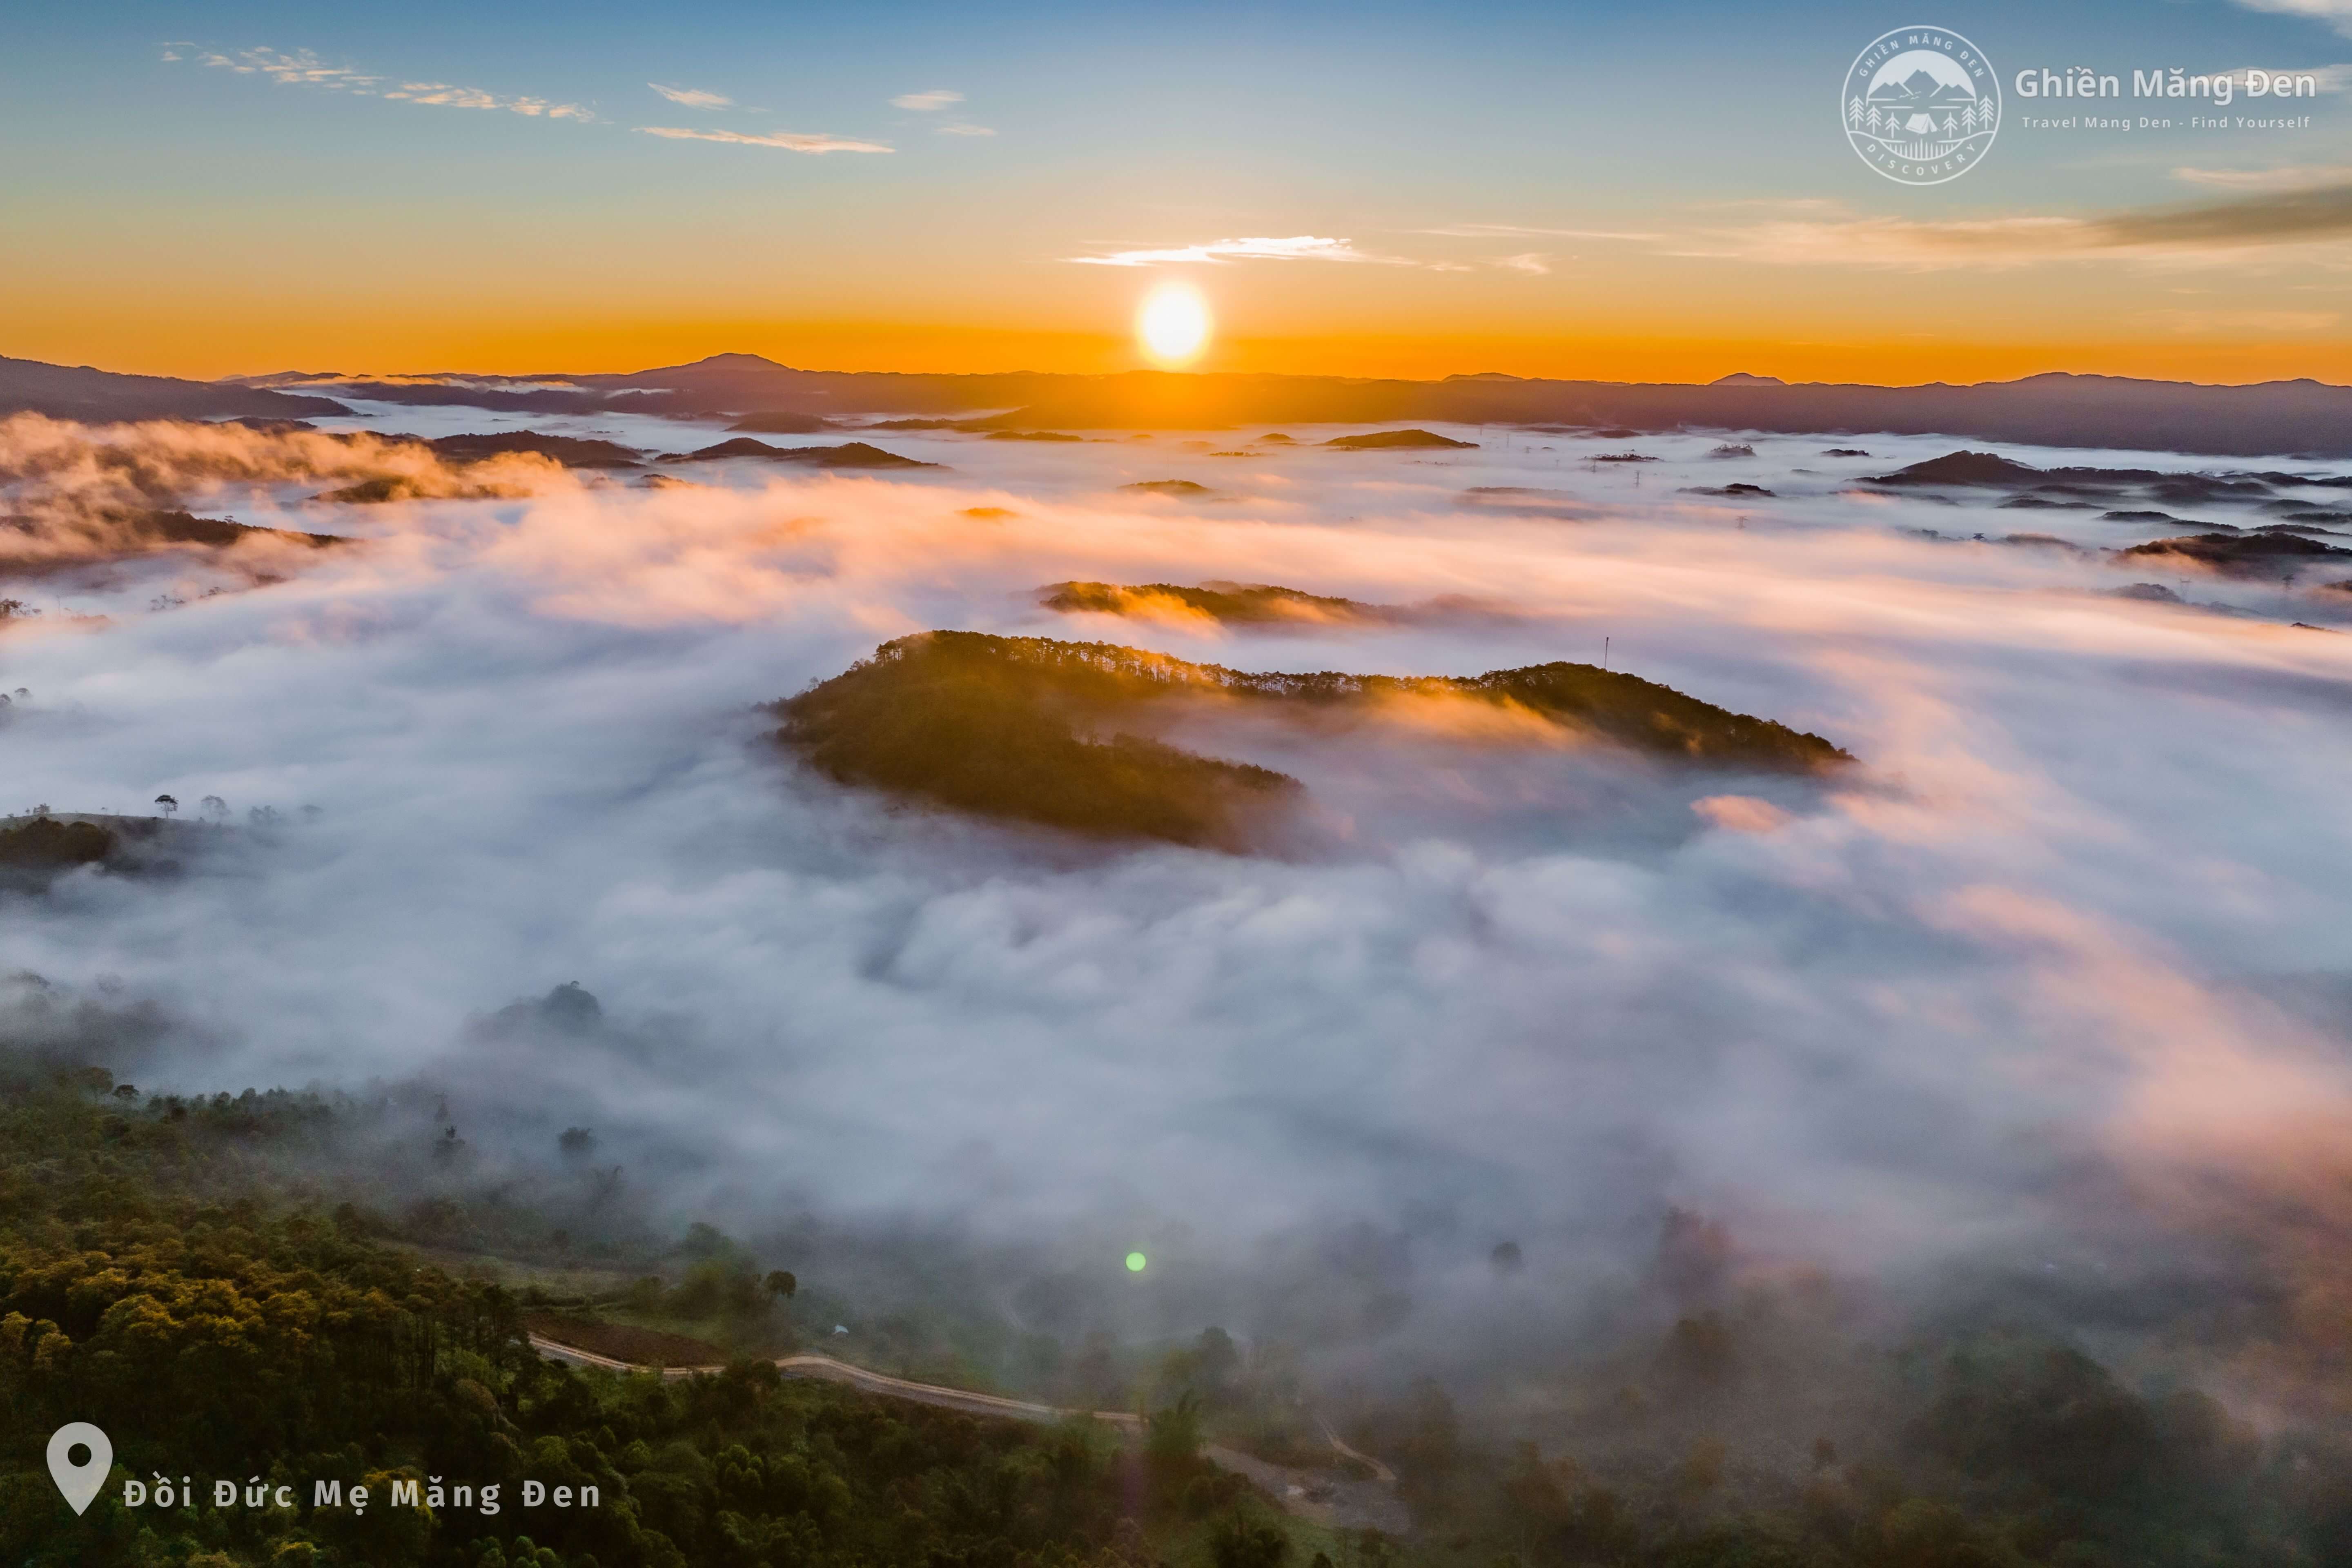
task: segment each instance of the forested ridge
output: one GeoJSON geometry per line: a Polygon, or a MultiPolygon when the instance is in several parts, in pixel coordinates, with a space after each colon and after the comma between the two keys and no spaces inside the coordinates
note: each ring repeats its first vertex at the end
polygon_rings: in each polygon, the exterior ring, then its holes
{"type": "Polygon", "coordinates": [[[1297,796],[1297,780],[1255,764],[1204,756],[1120,727],[1147,721],[1154,700],[1184,695],[1243,699],[1278,710],[1374,710],[1384,702],[1417,699],[1469,702],[1528,716],[1561,733],[1591,737],[1665,762],[1699,767],[1803,774],[1838,769],[1854,759],[1827,740],[1766,719],[1736,713],[1637,677],[1565,661],[1465,677],[1402,678],[1336,672],[1252,672],[1192,662],[1134,647],[938,630],[887,642],[847,670],[774,705],[780,742],[831,779],[978,814],[1040,824],[1100,837],[1140,837],[1235,850],[1251,843],[1253,821],[1297,796]]]}
{"type": "MultiPolygon", "coordinates": [[[[303,1183],[304,1160],[354,1150],[349,1103],[309,1093],[144,1097],[100,1067],[62,1067],[0,1047],[0,1563],[11,1564],[423,1564],[429,1568],[959,1564],[978,1568],[2320,1568],[2352,1561],[2352,1441],[2321,1430],[2259,1431],[2192,1388],[2143,1394],[2076,1349],[2018,1331],[1931,1335],[1889,1353],[1836,1331],[1812,1342],[1799,1297],[1728,1299],[1587,1362],[1572,1442],[1539,1450],[1425,1381],[1403,1391],[1308,1389],[1276,1346],[1240,1351],[1222,1330],[1104,1362],[1105,1399],[1151,1413],[1139,1447],[1097,1423],[1023,1426],[787,1379],[761,1359],[680,1381],[574,1369],[533,1355],[523,1331],[549,1305],[435,1266],[401,1242],[404,1225],[303,1183]],[[1295,1465],[1333,1465],[1316,1433],[1318,1402],[1352,1444],[1393,1464],[1414,1528],[1402,1539],[1303,1522],[1200,1456],[1203,1436],[1295,1465]],[[115,1467],[99,1500],[77,1518],[46,1473],[47,1436],[67,1421],[93,1421],[113,1439],[115,1467]],[[125,1482],[180,1481],[172,1508],[125,1505],[125,1482]],[[316,1502],[319,1482],[369,1490],[366,1512],[316,1502]],[[530,1484],[570,1489],[575,1506],[525,1506],[530,1484]],[[394,1505],[404,1483],[438,1507],[394,1505]],[[237,1502],[215,1505],[217,1480],[236,1482],[237,1502]]],[[[638,1280],[648,1321],[758,1321],[769,1297],[794,1289],[697,1226],[679,1283],[638,1280]]]]}
{"type": "Polygon", "coordinates": [[[575,1371],[530,1352],[517,1297],[495,1286],[463,1280],[370,1237],[375,1221],[347,1205],[325,1213],[256,1184],[261,1147],[328,1131],[336,1110],[313,1095],[142,1099],[102,1068],[58,1069],[0,1052],[0,1561],[12,1564],[423,1564],[466,1568],[948,1563],[1018,1565],[1138,1563],[1194,1538],[1257,1539],[1272,1511],[1181,1445],[1133,1455],[1099,1429],[1027,1427],[785,1380],[761,1362],[682,1382],[575,1371]],[[99,1499],[78,1518],[54,1489],[44,1460],[48,1435],[68,1421],[95,1422],[114,1443],[114,1469],[99,1499]],[[194,1505],[126,1507],[125,1482],[194,1481],[194,1505]],[[388,1507],[403,1481],[471,1489],[466,1507],[388,1507]],[[530,1483],[597,1489],[597,1507],[523,1507],[530,1483]],[[312,1506],[319,1481],[368,1488],[368,1510],[312,1506]],[[236,1505],[214,1507],[216,1479],[238,1483],[236,1505]],[[291,1505],[247,1507],[247,1484],[291,1505]]]}

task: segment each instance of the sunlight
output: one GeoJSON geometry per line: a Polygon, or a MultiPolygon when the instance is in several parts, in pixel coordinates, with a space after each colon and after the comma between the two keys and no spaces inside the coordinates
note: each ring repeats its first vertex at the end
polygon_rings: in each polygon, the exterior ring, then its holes
{"type": "Polygon", "coordinates": [[[1171,282],[1159,286],[1146,299],[1136,318],[1138,337],[1148,358],[1165,367],[1191,363],[1203,352],[1211,334],[1212,321],[1206,300],[1189,283],[1171,282]]]}

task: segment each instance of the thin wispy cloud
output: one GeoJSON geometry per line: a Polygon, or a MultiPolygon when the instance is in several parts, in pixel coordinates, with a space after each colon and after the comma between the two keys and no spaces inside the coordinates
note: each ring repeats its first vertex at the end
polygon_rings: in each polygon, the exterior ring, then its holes
{"type": "Polygon", "coordinates": [[[1787,198],[1783,197],[1743,198],[1689,204],[1693,207],[1702,209],[1759,209],[1797,215],[1822,213],[1843,213],[1851,210],[1845,203],[1834,199],[1817,197],[1787,198]]]}
{"type": "Polygon", "coordinates": [[[895,150],[887,145],[815,133],[778,132],[766,134],[751,134],[733,132],[648,126],[636,128],[639,132],[673,140],[688,140],[772,148],[809,154],[841,153],[888,153],[895,150]]]}
{"type": "Polygon", "coordinates": [[[992,128],[972,123],[958,121],[938,127],[938,133],[966,137],[987,137],[995,135],[996,132],[992,128]]]}
{"type": "Polygon", "coordinates": [[[587,121],[595,117],[585,106],[527,97],[509,97],[453,84],[410,82],[381,92],[386,100],[405,100],[422,104],[501,110],[528,116],[587,121]]]}
{"type": "Polygon", "coordinates": [[[2324,331],[2337,324],[2341,318],[2338,312],[2250,310],[2170,310],[2147,312],[2143,319],[2153,325],[2185,335],[2205,336],[2219,333],[2252,332],[2267,334],[2294,335],[2324,331]]]}
{"type": "Polygon", "coordinates": [[[320,86],[370,93],[385,79],[345,67],[328,65],[306,48],[288,53],[262,47],[239,51],[233,56],[214,52],[198,56],[199,63],[244,74],[260,74],[283,84],[320,86]]]}
{"type": "Polygon", "coordinates": [[[228,54],[214,52],[197,56],[200,64],[247,75],[261,75],[282,84],[311,87],[418,104],[505,111],[530,117],[588,121],[596,118],[587,106],[528,96],[510,96],[446,82],[401,81],[325,62],[307,48],[287,53],[265,46],[228,54]]]}
{"type": "Polygon", "coordinates": [[[1437,237],[1473,238],[1505,237],[1566,237],[1628,241],[1654,241],[1664,237],[1657,233],[1575,228],[1544,227],[1494,224],[1460,224],[1410,231],[1416,234],[1437,237]]]}
{"type": "Polygon", "coordinates": [[[2352,235],[2352,181],[2341,181],[2205,204],[2131,210],[2097,216],[2021,216],[1965,220],[1914,220],[1883,217],[1768,223],[1709,235],[1672,254],[1801,265],[1838,264],[1926,270],[1969,267],[2011,268],[2046,262],[2139,256],[2180,260],[2238,258],[2252,249],[2335,241],[2352,235]]]}
{"type": "Polygon", "coordinates": [[[688,89],[651,82],[646,85],[653,90],[670,101],[689,108],[713,110],[732,107],[734,100],[725,95],[702,89],[688,89]]]}
{"type": "Polygon", "coordinates": [[[2290,165],[2262,169],[2205,169],[2185,166],[2172,170],[2174,177],[2186,183],[2249,191],[2291,191],[2352,183],[2352,164],[2329,164],[2322,165],[2290,165]]]}
{"type": "Polygon", "coordinates": [[[889,100],[896,108],[921,112],[936,111],[964,101],[964,94],[947,89],[899,95],[889,100]]]}
{"type": "Polygon", "coordinates": [[[2240,95],[2249,92],[2249,77],[2258,69],[2274,83],[2282,78],[2298,79],[2307,77],[2315,79],[2317,91],[2321,93],[2341,92],[2352,87],[2352,64],[2336,63],[2320,66],[2283,68],[2273,66],[2240,68],[2221,74],[2231,81],[2240,95]]]}
{"type": "Polygon", "coordinates": [[[1410,259],[1359,251],[1349,239],[1301,236],[1289,237],[1250,237],[1223,239],[1178,247],[1121,250],[1103,255],[1065,258],[1066,261],[1079,264],[1121,267],[1197,264],[1220,265],[1246,260],[1305,260],[1411,266],[1422,265],[1410,259]]]}
{"type": "Polygon", "coordinates": [[[1498,268],[1517,271],[1532,276],[1549,275],[1551,269],[1545,255],[1538,253],[1528,253],[1493,258],[1493,265],[1498,268]]]}
{"type": "Polygon", "coordinates": [[[2352,37],[2352,0],[2236,0],[2237,4],[2252,10],[2306,17],[2333,26],[2340,33],[2352,37]]]}

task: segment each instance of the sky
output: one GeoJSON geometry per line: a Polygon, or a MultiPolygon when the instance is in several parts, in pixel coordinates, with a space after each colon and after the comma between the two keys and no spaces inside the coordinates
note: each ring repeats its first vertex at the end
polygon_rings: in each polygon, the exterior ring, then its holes
{"type": "Polygon", "coordinates": [[[1109,371],[1141,363],[1129,323],[1149,288],[1181,275],[1207,297],[1218,330],[1200,369],[1423,376],[1477,372],[1680,381],[1744,371],[1802,379],[1969,382],[2059,369],[2214,381],[2352,377],[2352,0],[2095,0],[2065,5],[1730,5],[1406,6],[449,5],[231,5],[17,8],[1,50],[0,354],[159,374],[629,370],[738,351],[821,369],[1109,371]],[[1983,163],[1946,184],[1910,186],[1875,174],[1849,146],[1837,115],[1847,66],[1880,33],[1926,20],[1966,35],[2001,77],[2005,118],[1983,163]],[[2288,104],[2115,101],[2130,130],[2090,129],[2011,90],[2020,69],[2082,65],[2130,82],[2135,69],[2309,72],[2323,90],[2288,104]]]}

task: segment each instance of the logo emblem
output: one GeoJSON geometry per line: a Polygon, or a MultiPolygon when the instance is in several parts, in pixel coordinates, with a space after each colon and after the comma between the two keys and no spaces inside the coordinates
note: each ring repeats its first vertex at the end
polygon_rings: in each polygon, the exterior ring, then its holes
{"type": "Polygon", "coordinates": [[[1996,75],[1979,49],[1948,28],[1916,26],[1889,30],[1863,50],[1849,69],[1841,100],[1841,121],[1851,144],[1864,162],[1885,177],[1908,184],[1931,185],[1952,180],[1976,165],[1995,141],[2002,106],[1996,75]]]}
{"type": "Polygon", "coordinates": [[[112,1451],[110,1440],[100,1428],[89,1423],[75,1422],[58,1428],[50,1438],[47,1449],[47,1462],[56,1486],[78,1515],[83,1513],[104,1484],[112,1464],[112,1451]],[[87,1461],[76,1464],[70,1452],[78,1447],[87,1450],[87,1461]]]}

